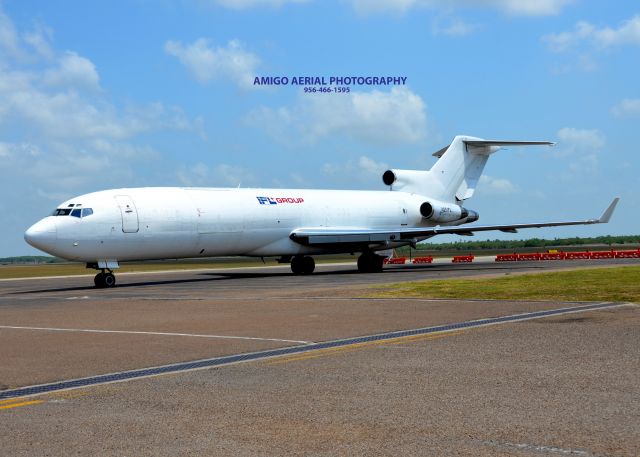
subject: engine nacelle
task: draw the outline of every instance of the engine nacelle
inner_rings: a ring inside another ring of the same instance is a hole
[[[428,179],[428,172],[421,170],[406,170],[394,169],[385,171],[382,177],[384,184],[388,186],[392,186],[396,190],[402,190],[406,185],[414,186]]]
[[[420,214],[426,219],[436,222],[444,223],[451,222],[461,221],[464,223],[473,222],[479,219],[478,213],[472,210],[468,210],[458,205],[434,201],[429,201],[421,204],[420,209]]]

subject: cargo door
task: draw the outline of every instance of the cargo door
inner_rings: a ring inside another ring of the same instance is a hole
[[[139,231],[139,222],[137,210],[133,201],[130,196],[123,195],[115,196],[116,200],[120,209],[122,220],[122,231],[125,233],[135,233]]]

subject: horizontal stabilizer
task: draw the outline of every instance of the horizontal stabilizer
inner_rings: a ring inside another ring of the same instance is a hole
[[[518,146],[541,145],[545,145],[552,146],[557,143],[546,141],[520,141],[498,140],[464,140],[464,143],[470,146],[478,147],[491,146],[497,146],[501,147],[510,146]]]
[[[499,140],[463,140],[464,143],[469,146],[476,147],[497,146],[495,147],[516,146],[545,145],[549,146],[553,146],[557,143],[546,141],[521,141]],[[440,158],[447,150],[451,145],[447,145],[432,154],[432,156]]]

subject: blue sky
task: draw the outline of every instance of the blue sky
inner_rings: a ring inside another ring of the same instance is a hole
[[[22,238],[24,230],[68,197],[100,189],[141,186],[219,186],[384,189],[380,176],[386,168],[428,168],[434,163],[431,154],[459,133],[497,139],[537,139],[558,141],[557,147],[501,150],[489,161],[477,193],[465,206],[478,211],[484,224],[527,222],[595,217],[616,194],[623,198],[610,225],[530,230],[514,237],[553,237],[640,233],[639,164],[636,135],[640,122],[640,8],[632,1],[544,0],[142,0],[123,2],[31,1],[3,0],[0,4],[0,204],[3,216],[0,237],[0,256],[37,253]],[[407,76],[405,87],[352,86],[350,94],[305,94],[299,86],[256,88],[252,83],[254,76]]]

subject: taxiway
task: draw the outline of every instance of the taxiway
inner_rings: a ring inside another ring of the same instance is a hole
[[[0,402],[2,451],[14,455],[82,453],[153,455],[199,454],[238,455],[396,455],[400,454],[521,455],[639,455],[640,449],[637,351],[640,343],[640,315],[635,304],[580,311],[581,303],[464,300],[378,299],[364,298],[376,284],[422,279],[508,274],[590,266],[637,264],[637,259],[590,262],[529,262],[510,264],[433,265],[389,268],[382,274],[358,275],[353,265],[323,265],[314,276],[291,276],[286,267],[120,275],[116,289],[93,289],[87,277],[74,277],[0,282],[0,394],[28,386],[216,358],[298,347],[329,341],[566,308],[580,312],[516,322],[410,334],[318,348],[212,368],[185,371],[38,395],[6,396]]]

